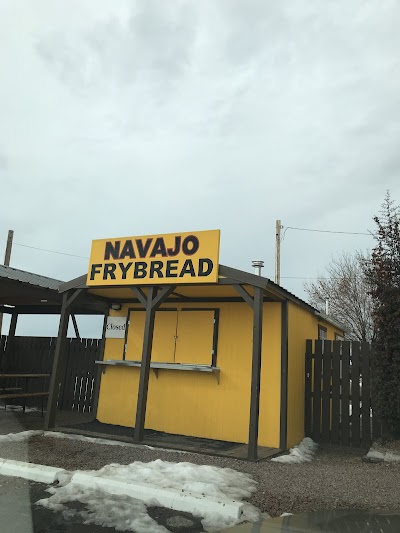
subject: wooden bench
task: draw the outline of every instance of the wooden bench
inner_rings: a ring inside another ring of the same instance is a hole
[[[44,407],[44,403],[43,401],[44,397],[48,396],[49,392],[30,392],[22,393],[24,392],[20,393],[14,393],[0,394],[0,400],[15,399],[21,398],[25,399],[23,403],[23,412],[25,412],[26,404],[26,400],[28,398],[37,397],[41,397],[42,401],[41,406],[41,411],[43,416]],[[6,411],[7,404],[5,401],[5,409]]]
[[[10,372],[8,373],[0,373],[0,379],[24,380],[24,387],[8,387],[6,382],[4,387],[0,386],[0,400],[5,400],[5,411],[7,407],[7,400],[11,400],[20,398],[24,399],[23,406],[23,411],[25,414],[26,404],[26,400],[29,398],[41,398],[41,410],[43,416],[44,406],[44,398],[50,394],[45,389],[49,387],[43,386],[44,390],[41,392],[30,392],[29,384],[31,379],[46,379],[50,377],[50,374],[46,373],[19,373]]]

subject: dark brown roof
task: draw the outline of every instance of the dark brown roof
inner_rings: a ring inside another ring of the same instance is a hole
[[[19,305],[27,305],[60,304],[62,299],[58,289],[62,281],[2,265],[0,265],[0,305],[18,306]]]
[[[25,271],[13,268],[8,266],[0,265],[0,278],[4,278],[25,283],[39,287],[46,288],[54,290],[58,290],[59,286],[62,282],[62,281],[40,275]]]

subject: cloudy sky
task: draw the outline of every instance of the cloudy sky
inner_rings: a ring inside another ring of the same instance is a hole
[[[0,256],[4,251],[8,228],[15,231],[11,266],[66,280],[86,272],[91,239],[221,228],[221,263],[251,271],[251,259],[265,260],[264,276],[274,277],[275,219],[282,219],[282,226],[360,232],[373,229],[372,216],[378,212],[387,188],[400,204],[400,54],[400,3],[396,0],[279,0],[267,2],[263,0],[136,0],[2,0],[0,4],[0,176],[1,190],[0,229]],[[312,278],[322,272],[333,253],[370,248],[373,242],[369,236],[314,233],[287,229],[282,245],[282,285],[304,298],[303,278]],[[55,322],[41,322],[39,334],[54,334]],[[24,245],[83,256],[71,257],[28,248]],[[25,331],[33,332],[31,319]]]

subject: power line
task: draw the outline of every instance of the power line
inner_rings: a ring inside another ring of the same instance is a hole
[[[332,280],[339,281],[344,279],[342,278],[320,277],[311,277],[293,276],[281,276],[281,279],[285,279],[304,280],[312,281],[315,280]],[[363,277],[361,276],[357,276],[355,277],[360,279]],[[269,277],[270,280],[273,277]]]
[[[88,257],[62,252],[57,251],[53,250],[45,249],[24,244],[14,242],[13,244],[17,246],[33,249],[50,253],[67,256],[80,258],[85,259],[89,259]]]
[[[353,232],[341,231],[323,230],[319,229],[301,228],[297,227],[283,226],[285,230],[285,232],[289,229],[300,231],[316,232],[323,233],[339,234],[358,235],[363,235],[372,236],[374,235],[370,232],[366,233],[367,232]]]

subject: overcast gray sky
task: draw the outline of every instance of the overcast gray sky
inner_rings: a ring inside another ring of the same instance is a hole
[[[361,232],[373,229],[372,218],[382,203],[386,189],[400,202],[399,162],[400,104],[400,3],[395,0],[275,0],[168,1],[140,0],[2,0],[0,4],[0,179],[1,185],[0,254],[4,253],[7,229],[15,229],[11,266],[67,281],[87,271],[87,259],[58,255],[18,246],[22,244],[88,257],[92,239],[221,228],[221,263],[251,271],[251,259],[265,259],[264,275],[274,278],[275,218],[287,226]],[[321,234],[287,230],[282,247],[282,285],[304,298],[303,279],[317,276],[334,253],[371,247],[371,237]],[[54,319],[40,324],[40,334],[54,334]],[[24,331],[33,332],[31,320]]]

